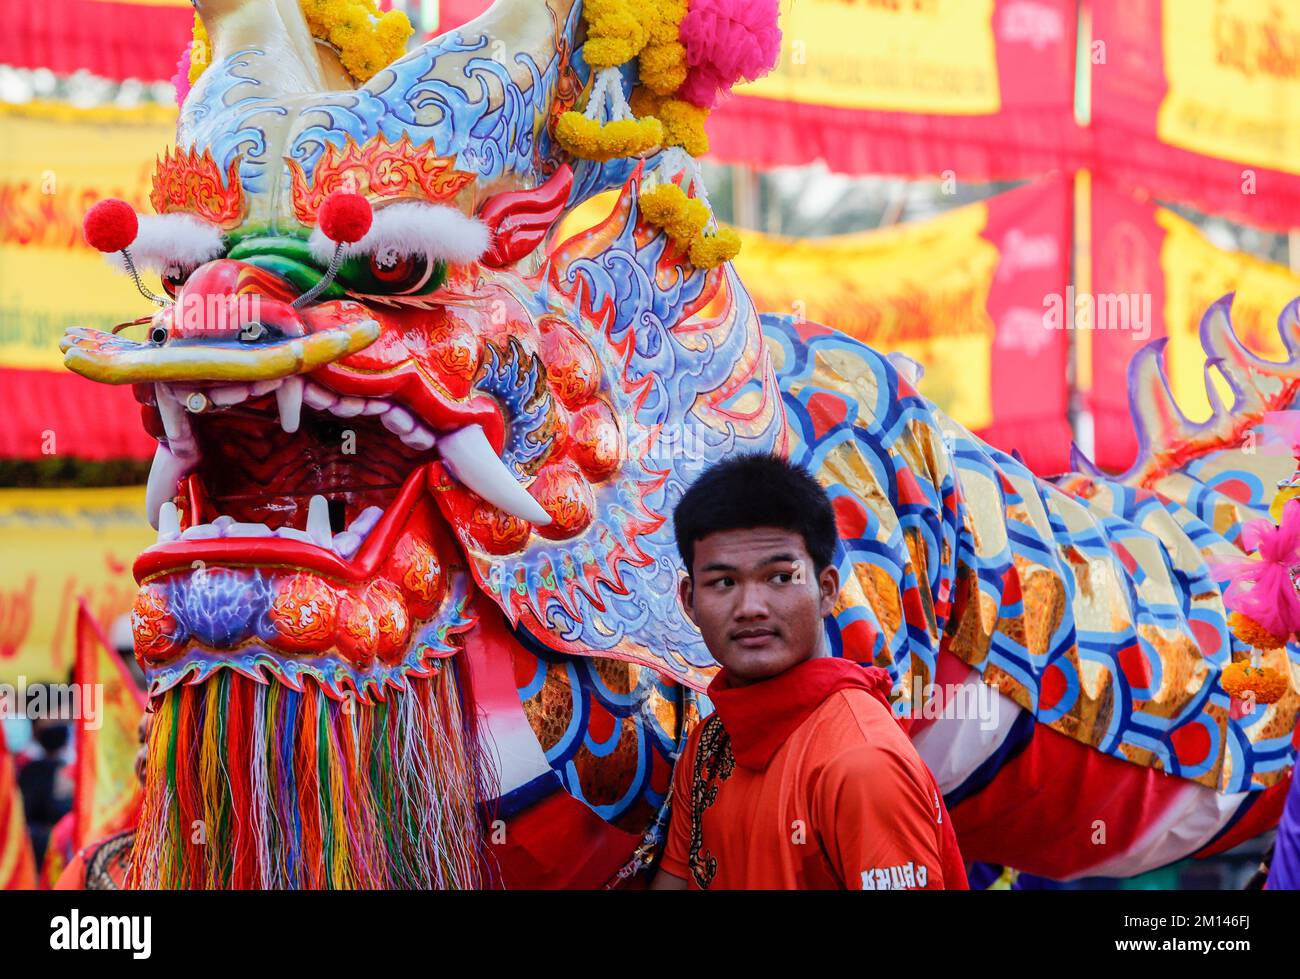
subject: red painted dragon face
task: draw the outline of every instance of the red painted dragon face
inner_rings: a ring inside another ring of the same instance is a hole
[[[155,692],[227,667],[298,686],[310,676],[336,696],[351,688],[367,698],[432,670],[474,625],[471,593],[483,590],[517,630],[554,649],[640,660],[700,686],[712,662],[674,600],[677,571],[666,515],[676,494],[711,459],[738,448],[772,448],[781,431],[780,406],[752,307],[727,267],[707,273],[684,266],[659,229],[638,223],[633,162],[567,165],[557,158],[546,127],[578,94],[568,63],[578,11],[558,3],[546,17],[488,16],[478,41],[456,33],[413,52],[355,91],[268,94],[300,84],[279,58],[251,48],[218,58],[185,102],[176,151],[159,160],[150,217],[132,248],[136,265],[159,273],[169,302],[138,326],[143,339],[73,329],[63,342],[67,366],[96,381],[133,384],[145,426],[159,443],[147,490],[147,511],[160,536],[137,560],[136,644]],[[370,233],[341,252],[336,277],[322,290],[334,247],[315,226],[322,202],[335,190],[363,194],[375,211]],[[598,190],[623,185],[622,202],[605,222],[548,251],[544,243],[563,213]],[[489,36],[523,24],[537,35],[505,62],[479,56]]]

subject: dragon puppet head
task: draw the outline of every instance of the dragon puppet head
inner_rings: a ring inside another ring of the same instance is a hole
[[[135,644],[161,715],[154,724],[136,881],[147,884],[284,886],[473,883],[473,802],[489,795],[454,657],[487,608],[518,634],[556,651],[630,659],[697,685],[712,662],[675,602],[676,567],[666,513],[685,485],[710,460],[733,448],[775,448],[781,432],[780,405],[752,306],[729,266],[693,268],[667,234],[638,215],[638,187],[650,160],[571,158],[554,138],[555,123],[590,87],[580,2],[504,0],[464,28],[430,40],[355,87],[333,49],[315,41],[296,0],[195,0],[211,45],[211,61],[183,103],[175,148],[158,159],[150,215],[113,245],[133,275],[160,274],[159,310],[135,322],[143,338],[74,328],[63,341],[67,366],[94,381],[133,385],[156,449],[146,507],[159,539],[136,560]],[[463,802],[459,836],[436,845],[376,828],[375,820],[418,826],[452,794]],[[607,219],[557,243],[557,223],[590,195],[620,186],[622,199]],[[291,804],[247,825],[234,817],[258,791],[312,797],[323,819],[305,825]],[[228,833],[228,864],[186,854],[176,815]],[[203,785],[206,753],[253,778]],[[329,865],[341,839],[391,852]],[[357,761],[356,743],[379,745],[402,766]],[[327,215],[345,197],[366,203],[332,223]],[[304,774],[302,754],[334,752]],[[293,846],[319,859],[290,862]]]

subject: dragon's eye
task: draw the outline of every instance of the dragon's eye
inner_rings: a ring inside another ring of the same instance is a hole
[[[193,270],[189,268],[183,268],[175,266],[170,266],[161,274],[161,280],[164,291],[174,299]]]
[[[382,250],[367,256],[362,256],[360,268],[355,268],[350,276],[346,267],[342,278],[352,280],[348,285],[362,292],[370,292],[388,295],[408,295],[429,293],[440,287],[446,279],[446,266],[444,262],[421,254],[399,254],[392,250]]]

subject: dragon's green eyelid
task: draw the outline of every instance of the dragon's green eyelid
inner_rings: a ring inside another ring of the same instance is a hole
[[[246,260],[254,256],[271,255],[281,256],[303,264],[318,267],[313,257],[308,242],[303,239],[285,236],[250,236],[240,240],[229,249],[227,257],[239,260]]]
[[[236,239],[227,252],[227,258],[243,261],[280,275],[304,292],[317,282],[325,269],[314,259],[308,239],[288,235],[273,235],[254,233]],[[349,291],[377,294],[387,294],[390,287],[377,281],[370,271],[370,255],[364,254],[351,256],[341,264],[337,279],[321,297],[326,299],[341,298]],[[427,281],[418,291],[402,295],[427,295],[442,287],[447,281],[447,262],[435,259]]]

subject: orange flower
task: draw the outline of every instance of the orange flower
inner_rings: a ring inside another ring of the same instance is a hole
[[[1288,685],[1286,677],[1271,667],[1253,667],[1247,659],[1232,663],[1223,670],[1220,681],[1223,688],[1231,696],[1238,699],[1246,699],[1247,694],[1252,694],[1256,703],[1270,704],[1279,700],[1286,692]]]
[[[1243,613],[1233,611],[1229,617],[1229,625],[1234,635],[1243,642],[1250,646],[1261,649],[1275,649],[1285,647],[1287,638],[1280,638],[1251,618]]]

